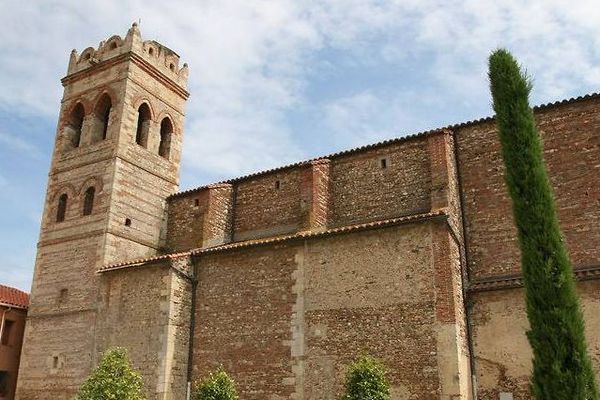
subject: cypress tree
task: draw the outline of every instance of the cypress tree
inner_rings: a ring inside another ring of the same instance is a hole
[[[527,312],[530,327],[527,336],[533,352],[533,368],[531,388],[536,400],[597,400],[598,396],[593,369],[585,341],[583,317],[576,291],[574,274],[560,230],[551,186],[543,160],[542,145],[528,97],[532,87],[531,82],[508,51],[499,48],[489,57],[489,72],[490,86],[506,171],[505,179],[513,205],[513,213],[518,233]]]

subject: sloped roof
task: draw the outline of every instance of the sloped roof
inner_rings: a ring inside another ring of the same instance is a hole
[[[0,284],[0,305],[5,305],[16,308],[27,309],[29,304],[29,294],[18,289]]]
[[[292,168],[309,164],[310,162],[322,159],[329,159],[356,153],[410,140],[444,132],[451,132],[466,127],[492,121],[494,120],[494,115],[464,122],[448,125],[444,127],[432,129],[385,140],[378,142],[336,152],[331,154],[278,167],[256,172],[246,175],[218,182],[214,184],[229,184],[250,178]],[[600,92],[594,92],[580,96],[534,106],[533,109],[536,112],[554,108],[560,106],[588,100],[600,98]],[[182,197],[199,191],[207,188],[212,185],[204,185],[177,192],[169,196],[167,199]]]

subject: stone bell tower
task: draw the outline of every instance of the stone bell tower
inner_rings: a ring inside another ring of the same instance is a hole
[[[70,399],[96,362],[98,343],[96,336],[99,292],[99,278],[96,272],[102,265],[156,255],[164,244],[165,214],[165,198],[178,189],[185,102],[188,97],[187,86],[188,69],[186,64],[179,66],[179,55],[155,41],[143,41],[136,23],[132,25],[125,38],[114,36],[100,43],[97,49],[91,47],[78,54],[75,50],[71,53],[67,75],[62,81],[64,89],[41,226],[30,307],[20,368],[17,395],[17,399]]]

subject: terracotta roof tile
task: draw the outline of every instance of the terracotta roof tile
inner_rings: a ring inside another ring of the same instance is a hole
[[[318,232],[310,231],[302,231],[294,234],[257,239],[230,243],[213,247],[192,249],[186,252],[167,254],[149,258],[133,260],[116,264],[107,265],[99,269],[97,272],[105,272],[113,270],[147,264],[152,262],[169,259],[173,259],[184,256],[202,254],[239,248],[283,242],[296,239],[304,239],[357,231],[384,227],[426,220],[438,217],[446,217],[446,209],[441,209],[432,212],[420,214],[416,214],[389,219],[339,227]]]
[[[29,304],[29,294],[18,289],[0,284],[0,304],[23,309],[27,309]]]

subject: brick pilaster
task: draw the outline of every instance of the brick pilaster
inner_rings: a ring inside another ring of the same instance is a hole
[[[206,213],[204,220],[202,247],[208,247],[222,244],[230,242],[232,237],[232,223],[233,201],[233,186],[230,184],[215,184],[208,187],[208,203]]]
[[[330,222],[330,204],[331,200],[329,183],[330,179],[330,160],[326,159],[311,160],[311,162],[304,176],[302,194],[302,201],[305,206],[306,211],[304,225],[304,229],[316,231],[326,229]]]

